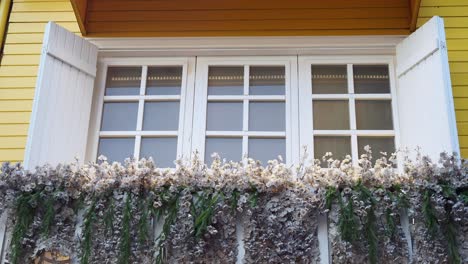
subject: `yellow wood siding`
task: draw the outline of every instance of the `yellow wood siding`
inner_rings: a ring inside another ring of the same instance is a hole
[[[443,17],[445,21],[446,33],[450,65],[451,75],[457,122],[462,157],[468,157],[468,0],[422,0],[421,3],[417,25],[420,26],[433,16],[437,15]]]
[[[72,31],[78,33],[79,29],[71,4],[68,0],[14,0],[9,20],[8,30],[5,42],[4,53],[0,67],[0,162],[7,161],[23,161],[30,116],[39,60],[45,26],[48,21],[54,21]]]

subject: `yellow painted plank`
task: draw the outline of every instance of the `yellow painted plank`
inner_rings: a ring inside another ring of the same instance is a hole
[[[466,17],[445,17],[444,19],[445,27],[448,28],[464,28],[468,27],[468,16]],[[428,21],[431,17],[421,17],[418,19],[417,26],[418,28]]]
[[[455,97],[468,97],[468,86],[454,86],[452,88],[454,98]]]
[[[458,110],[468,110],[468,98],[454,98],[455,109]]]
[[[9,25],[8,32],[15,33],[42,33],[46,30],[45,29],[47,23],[41,22],[37,23],[9,23]],[[76,33],[80,32],[78,25],[76,22],[57,22],[57,24],[62,26],[63,27],[68,30]]]
[[[446,28],[446,38],[449,39],[468,39],[468,28]]]
[[[463,51],[468,49],[468,39],[448,39],[447,42],[447,47],[449,51]]]
[[[465,0],[423,0],[421,4],[422,7],[431,6],[468,6],[468,2]]]
[[[30,112],[0,112],[0,124],[28,124],[30,121]]]
[[[450,65],[450,69],[451,73],[468,73],[468,62],[451,62]]]
[[[455,111],[456,115],[456,121],[459,122],[468,122],[468,111],[466,110],[457,110]]]
[[[34,97],[35,88],[15,88],[13,89],[0,89],[0,98],[4,100],[18,100],[23,99],[32,100]]]
[[[3,66],[3,64],[1,68],[0,66],[0,77],[13,77],[17,76],[22,77],[33,77],[37,75],[38,70],[38,66]]]
[[[441,16],[445,17],[460,16],[467,16],[468,12],[468,5],[466,6],[453,6],[431,7],[421,7],[419,11],[419,17],[424,17]]]
[[[20,33],[16,34],[12,33],[8,33],[5,42],[7,44],[36,44],[43,43],[43,39],[44,35],[43,33],[34,33],[22,34]]]
[[[452,85],[460,86],[464,85],[468,85],[468,74],[467,74],[453,73],[455,74],[451,74]]]
[[[41,53],[42,44],[6,44],[4,47],[4,54],[6,55],[10,54],[27,55],[31,55],[35,54],[37,55]]]
[[[76,18],[74,12],[73,11],[69,12],[14,12],[10,14],[10,20],[9,18],[10,23],[15,22],[22,22],[20,23],[29,22],[46,22],[50,21],[61,22],[75,22]]]
[[[453,51],[449,50],[448,53],[450,63],[451,62],[468,62],[468,46],[466,50],[467,51]]]
[[[40,60],[40,56],[38,55],[6,55],[2,58],[1,65],[4,66],[12,66],[25,65],[36,66],[38,65]]]
[[[460,145],[467,147],[468,147],[468,136],[461,136],[460,135],[459,140]]]
[[[0,112],[9,111],[32,111],[32,106],[33,100],[3,100],[1,101],[0,102]]]
[[[6,161],[11,160],[19,160],[23,159],[24,155],[24,149],[0,149],[0,160]]]
[[[27,136],[27,133],[29,128],[29,124],[0,124],[0,136]]]
[[[468,135],[468,122],[461,122],[461,121],[457,123],[458,130],[458,134],[459,136],[464,135]]]
[[[34,88],[36,84],[36,77],[0,77],[0,89],[7,88]]]
[[[462,158],[464,158],[468,157],[468,148],[461,148],[460,150],[460,154]]]
[[[38,12],[43,11],[41,12],[56,11],[68,11],[72,10],[71,2],[67,1],[62,2],[22,2],[14,3],[12,8],[12,12]]]
[[[20,148],[25,148],[27,139],[27,137],[23,136],[19,136],[15,137],[0,137],[0,148],[9,149],[13,148],[17,148],[22,149]]]

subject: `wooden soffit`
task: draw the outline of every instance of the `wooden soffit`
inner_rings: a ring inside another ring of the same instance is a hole
[[[350,35],[406,35],[415,28],[420,0],[266,0],[112,0],[71,0],[76,15],[83,35],[91,37],[153,37],[198,36],[293,36]]]

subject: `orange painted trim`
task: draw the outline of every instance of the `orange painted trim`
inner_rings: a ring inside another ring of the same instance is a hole
[[[410,0],[410,25],[409,27],[411,32],[416,31],[418,16],[421,3],[421,0]]]

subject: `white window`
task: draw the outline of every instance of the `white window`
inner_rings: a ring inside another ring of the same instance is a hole
[[[185,111],[185,105],[187,101],[187,83],[193,84],[193,80],[188,81],[188,70],[190,59],[172,59],[148,60],[146,64],[140,64],[127,60],[113,60],[103,66],[105,74],[103,90],[99,135],[97,151],[97,156],[104,155],[111,161],[123,161],[126,157],[145,158],[152,157],[160,167],[173,167],[173,161],[182,155],[184,143],[184,132],[191,133],[183,128],[186,120]],[[193,88],[189,88],[192,93]]]
[[[209,163],[213,152],[218,152],[225,160],[241,161],[243,157],[248,156],[261,161],[264,165],[268,160],[275,159],[280,155],[285,162],[292,163],[293,139],[293,131],[297,129],[297,123],[293,119],[298,117],[292,115],[292,105],[297,106],[297,96],[292,96],[294,88],[297,92],[296,82],[297,74],[296,67],[297,57],[277,57],[234,57],[198,58],[197,62],[195,107],[194,116],[194,136],[193,149],[199,151],[202,158]]]
[[[388,156],[395,151],[396,128],[398,125],[395,98],[393,58],[389,57],[383,57],[375,56],[371,58],[342,56],[329,58],[319,57],[299,57],[300,94],[301,146],[306,146],[315,159],[319,159],[327,152],[332,152],[335,158],[343,159],[347,155],[351,155],[354,161],[358,160],[366,145],[372,146],[373,158],[379,158],[384,151]]]

